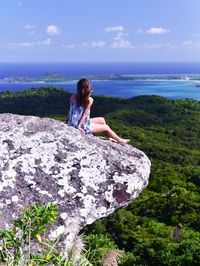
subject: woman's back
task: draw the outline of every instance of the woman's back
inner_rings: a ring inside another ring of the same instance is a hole
[[[118,136],[106,123],[104,118],[102,117],[90,118],[90,109],[93,103],[93,99],[94,98],[90,97],[92,91],[93,91],[92,87],[87,79],[83,78],[78,81],[77,86],[77,94],[72,95],[70,99],[70,109],[68,115],[68,125],[75,127],[81,131],[87,133],[94,133],[92,134],[104,133],[111,139],[119,143],[124,144],[128,143],[130,139],[123,139]]]
[[[76,101],[76,95],[72,95],[70,101],[70,109],[68,115],[68,125],[75,127],[77,127],[82,115],[83,111],[84,111],[84,107],[82,106],[78,106],[77,102]],[[90,116],[90,112],[88,112],[87,116],[83,123],[82,124],[82,129],[87,133],[91,133],[91,127]]]

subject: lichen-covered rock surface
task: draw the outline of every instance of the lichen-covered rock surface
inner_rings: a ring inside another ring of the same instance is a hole
[[[30,205],[35,202],[40,203],[46,203],[53,202],[58,204],[60,210],[59,231],[68,226],[68,230],[73,227],[72,234],[76,231],[72,225],[79,224],[83,226],[112,213],[115,209],[126,206],[147,186],[150,172],[150,161],[144,153],[130,145],[122,145],[90,135],[86,135],[62,122],[51,119],[31,116],[22,116],[11,114],[0,114],[0,229],[10,226],[10,222],[20,214],[25,207]]]

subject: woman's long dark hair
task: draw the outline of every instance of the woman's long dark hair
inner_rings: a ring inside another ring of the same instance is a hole
[[[81,106],[86,107],[88,103],[90,94],[92,90],[92,88],[88,80],[84,78],[83,78],[79,80],[77,84],[77,90],[76,101],[78,106]]]

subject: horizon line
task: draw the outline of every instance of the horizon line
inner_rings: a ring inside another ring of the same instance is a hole
[[[109,63],[200,63],[200,59],[199,61],[7,61],[1,62],[0,60],[0,64],[14,64],[19,63],[24,64],[22,63],[26,64],[30,63],[31,64],[39,64],[37,63],[44,64],[69,64],[67,63],[72,64],[86,63],[90,64],[95,63],[100,63],[104,64]]]

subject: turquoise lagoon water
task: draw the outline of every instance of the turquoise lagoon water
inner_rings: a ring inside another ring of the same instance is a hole
[[[200,63],[151,63],[146,63],[53,63],[49,64],[43,63],[38,63],[20,64],[18,63],[0,64],[0,91],[8,90],[17,91],[34,87],[49,86],[54,86],[63,88],[73,93],[76,89],[76,84],[79,78],[84,77],[89,78],[90,82],[92,83],[95,95],[104,95],[128,98],[140,95],[158,95],[170,98],[191,98],[200,100]],[[42,78],[49,74],[49,73],[65,77],[62,81],[45,82]],[[37,82],[27,82],[25,77],[37,78]]]

